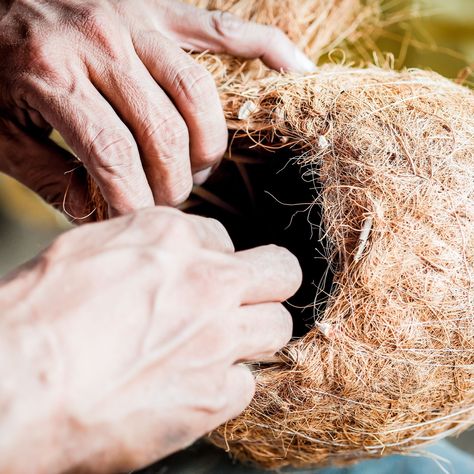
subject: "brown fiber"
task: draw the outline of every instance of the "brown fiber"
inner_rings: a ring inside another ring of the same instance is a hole
[[[221,96],[231,129],[249,135],[263,147],[291,147],[304,179],[288,186],[311,186],[319,190],[315,203],[324,209],[320,235],[326,244],[326,257],[335,277],[328,304],[309,333],[285,347],[279,365],[255,367],[258,389],[250,408],[212,435],[213,441],[241,459],[253,461],[265,467],[304,466],[355,460],[410,450],[470,426],[474,415],[474,274],[474,93],[434,73],[415,70],[400,72],[375,68],[359,69],[327,65],[311,76],[295,76],[270,73],[262,80],[225,83]],[[236,119],[245,102],[254,104],[248,120]]]
[[[302,49],[316,62],[323,55],[345,45],[352,45],[365,38],[371,38],[384,27],[403,16],[402,8],[383,8],[381,0],[185,0],[195,6],[232,13],[244,19],[278,27],[288,35],[290,39]],[[399,1],[395,0],[392,4],[396,5]]]
[[[288,183],[289,187],[309,186],[317,190],[314,204],[322,207],[322,221],[317,223],[334,279],[327,305],[316,317],[313,329],[284,348],[277,363],[253,366],[258,388],[253,402],[242,415],[219,428],[210,438],[238,458],[270,468],[341,463],[395,453],[404,453],[470,426],[474,416],[474,93],[432,72],[413,70],[398,72],[381,67],[356,68],[327,64],[311,75],[282,74],[262,69],[255,75],[229,58],[204,55],[199,59],[215,75],[230,129],[239,137],[251,137],[260,153],[282,147],[290,152],[304,179]],[[365,9],[356,1],[212,1],[195,1],[201,5],[219,6],[228,5],[245,16],[283,26],[296,40],[300,39],[314,57],[337,40],[335,29],[320,41],[308,29],[319,20],[321,4],[329,12],[338,4],[356,4],[358,11],[350,10],[347,17],[354,18]],[[370,9],[379,3],[369,1]]]

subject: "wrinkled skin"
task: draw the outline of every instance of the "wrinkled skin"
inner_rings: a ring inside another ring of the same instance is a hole
[[[185,446],[242,411],[253,397],[254,377],[242,361],[263,360],[273,354],[291,338],[292,318],[280,303],[292,295],[300,284],[301,274],[297,260],[285,249],[269,246],[236,253],[224,228],[214,220],[186,215],[168,208],[158,207],[102,223],[80,227],[61,236],[45,252],[2,282],[0,286],[0,406],[0,471],[11,473],[53,473],[73,470],[105,472],[137,469]]]
[[[227,145],[227,129],[213,78],[183,50],[221,52],[241,57],[259,58],[271,68],[303,71],[312,70],[314,66],[278,29],[242,21],[227,13],[205,11],[174,0],[0,0],[0,115],[29,131],[48,133],[52,126],[59,131],[96,181],[109,206],[111,216],[158,204],[177,205],[187,198],[194,183],[202,183],[218,163]],[[0,159],[0,169],[37,190],[47,190],[42,196],[61,208],[67,188],[73,195],[66,195],[66,211],[79,218],[83,216],[75,203],[77,179],[63,173],[73,168],[71,156],[64,158],[64,152],[55,149],[37,157],[34,165],[27,158],[9,157]],[[49,173],[40,175],[30,173],[32,168],[46,167]]]
[[[36,133],[31,133],[12,122],[0,117],[0,171],[5,173],[17,179],[38,194],[49,203],[67,214],[72,220],[76,216],[82,216],[76,223],[85,223],[93,219],[94,215],[88,215],[88,189],[87,176],[84,169],[79,167],[73,156],[58,146],[46,136]]]
[[[0,471],[11,473],[47,473],[81,471],[108,472],[134,470],[179,449],[241,412],[253,396],[254,379],[242,362],[267,358],[285,344],[291,336],[291,319],[280,303],[295,293],[302,277],[297,261],[288,251],[272,246],[235,253],[228,235],[219,223],[158,207],[65,233],[39,257],[0,282]],[[77,167],[76,158],[48,139],[51,129],[56,127],[99,185],[112,216],[159,204],[175,205],[186,198],[193,182],[202,183],[219,161],[228,140],[224,119],[213,80],[184,50],[225,52],[242,57],[260,57],[269,67],[304,71],[314,68],[279,30],[243,22],[221,12],[207,12],[170,0],[0,0],[0,170],[23,182],[49,202],[79,218],[84,217],[87,192],[86,175]]]

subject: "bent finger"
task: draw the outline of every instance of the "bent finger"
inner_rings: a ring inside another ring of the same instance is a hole
[[[140,151],[143,166],[152,190],[156,204],[176,206],[184,201],[190,194],[192,187],[188,129],[184,120],[170,99],[155,81],[142,63],[136,58],[128,68],[117,66],[104,67],[92,61],[92,79],[93,83],[114,108],[132,133]]]
[[[208,433],[224,423],[240,415],[247,407],[250,404],[255,393],[255,379],[249,368],[243,364],[238,364],[230,366],[226,371],[224,383],[214,389],[218,390],[219,409],[206,410],[204,418],[203,411],[196,411],[192,414],[200,417],[195,421],[202,423],[202,434]],[[210,388],[215,382],[209,378],[209,384]]]
[[[156,207],[150,209],[144,210],[134,215],[134,219],[139,221],[140,225],[135,227],[140,231],[138,235],[142,242],[143,245],[155,242],[157,231],[161,239],[161,245],[174,249],[178,246],[185,244],[189,244],[209,250],[225,253],[234,253],[234,245],[228,233],[223,225],[218,221],[214,219],[194,215],[186,214],[176,209],[169,207]],[[146,233],[141,232],[144,228],[148,229]],[[163,228],[165,233],[162,236]],[[130,236],[130,231],[126,234]]]
[[[227,253],[233,253],[235,250],[234,245],[230,236],[222,223],[215,219],[192,215],[187,216],[195,223],[198,236],[204,248],[211,250]]]
[[[223,111],[215,83],[208,71],[194,60],[171,41],[157,33],[139,32],[134,35],[135,47],[140,58],[155,79],[171,98],[186,122],[189,131],[191,164],[194,173],[215,167],[222,157],[227,146],[227,127]],[[202,180],[196,183],[202,185]]]
[[[154,199],[143,169],[138,149],[132,134],[116,114],[114,110],[90,83],[85,77],[79,82],[75,91],[71,94],[65,91],[51,93],[47,86],[31,88],[35,91],[29,94],[28,102],[34,108],[40,111],[47,121],[58,130],[72,150],[76,153],[100,188],[101,193],[109,206],[109,215],[125,214],[134,210],[154,205]]]
[[[302,278],[302,273],[298,260],[294,255],[284,248],[273,245],[269,245],[235,253],[236,257],[245,264],[247,276],[242,299],[242,304],[252,304],[270,302],[283,302],[294,294],[301,284]]]
[[[222,415],[220,422],[215,425],[213,429],[224,422],[234,418],[244,411],[246,407],[250,404],[255,393],[255,379],[249,368],[242,364],[236,364],[229,369],[227,375],[226,393],[228,394],[228,399],[227,410]]]
[[[278,70],[304,72],[314,72],[316,68],[313,62],[278,28],[243,20],[231,13],[219,11],[209,11],[190,7],[184,8],[178,12],[179,17],[169,25],[175,38],[184,49],[199,51],[209,51],[217,53],[226,53],[234,56],[251,59],[260,58],[268,67]]]
[[[235,328],[233,334],[235,341],[236,350],[235,354],[237,361],[254,361],[264,359],[273,355],[286,345],[291,340],[293,323],[290,313],[280,303],[267,303],[263,304],[242,306],[233,316],[230,323]]]

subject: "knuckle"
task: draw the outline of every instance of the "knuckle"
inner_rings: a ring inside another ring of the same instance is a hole
[[[212,165],[222,157],[227,147],[227,129],[215,82],[210,73],[199,64],[195,63],[181,69],[176,75],[173,81],[176,85],[176,90],[186,104],[186,106],[206,128],[203,132],[204,137],[210,137],[205,140],[205,145],[200,153],[198,158],[201,165],[204,166]]]
[[[258,356],[270,356],[282,348],[291,340],[293,325],[291,316],[281,303],[266,303],[256,308],[259,316],[250,318],[242,318],[239,322],[239,332],[241,341],[251,340],[255,340],[255,334],[257,327],[260,332]]]
[[[177,116],[172,116],[164,118],[162,116],[155,120],[150,120],[149,124],[145,129],[143,133],[143,138],[145,142],[154,141],[158,142],[161,147],[161,152],[160,159],[164,162],[176,160],[176,151],[188,150],[189,146],[189,139],[188,130],[184,120]]]
[[[183,120],[177,120],[170,122],[168,122],[162,131],[166,134],[166,139],[169,145],[172,149],[176,149],[180,150],[183,149],[188,148],[189,142],[188,130]]]
[[[185,218],[178,214],[174,215],[170,213],[166,215],[157,216],[156,223],[151,224],[153,228],[157,230],[163,243],[167,244],[178,251],[183,251],[188,248],[194,247],[198,244],[198,240],[195,234],[195,227]]]
[[[193,176],[189,175],[189,179],[182,179],[172,185],[168,191],[166,198],[166,202],[169,206],[174,207],[178,206],[188,199],[192,191],[193,187],[192,177]]]
[[[226,40],[235,38],[235,36],[240,34],[244,23],[240,18],[228,12],[220,11],[213,11],[210,15],[210,23],[211,27],[222,39]]]
[[[46,62],[40,64],[42,59],[36,58],[36,62],[29,65],[28,69],[19,73],[11,87],[12,96],[18,101],[23,100],[29,102],[30,98],[45,97],[51,96],[62,99],[66,99],[70,92],[75,89],[76,79],[67,77],[63,74],[57,72],[53,66],[49,66]]]
[[[217,138],[205,147],[199,155],[199,164],[204,168],[214,165],[221,160],[227,148],[227,140],[223,139],[217,139]]]
[[[68,14],[64,16],[66,20],[73,23],[78,29],[85,32],[94,33],[102,28],[104,25],[106,18],[105,12],[102,6],[98,2],[90,1],[86,1],[84,2],[76,2],[75,6],[70,6],[68,10]]]
[[[277,44],[277,45],[282,43],[283,42],[290,42],[289,38],[288,37],[280,28],[273,26],[268,26],[264,25],[266,26],[260,26],[260,27],[265,29],[266,36],[267,40],[269,38]],[[271,43],[272,42],[268,42],[267,44]]]
[[[132,159],[137,155],[137,148],[129,134],[123,130],[115,128],[102,128],[90,142],[86,156],[90,161],[95,160],[99,166],[108,171],[119,176],[123,176],[130,171],[131,167],[135,165]]]
[[[210,73],[203,67],[196,63],[181,69],[176,75],[175,80],[178,91],[185,96],[183,97],[192,104],[196,108],[203,111],[207,109],[207,105],[210,97],[217,96],[215,83]]]
[[[213,230],[225,247],[232,251],[234,250],[234,245],[230,236],[226,228],[221,222],[216,219],[212,218],[207,218],[207,223]]]
[[[194,226],[185,218],[181,215],[177,213],[169,213],[164,223],[162,223],[167,230],[167,234],[173,236],[180,237],[184,237],[189,240],[194,234]]]
[[[256,387],[256,383],[255,378],[252,372],[248,367],[243,365],[235,366],[238,370],[238,381],[241,388],[241,402],[244,406],[244,408],[250,403],[255,393]]]
[[[64,22],[73,26],[74,29],[85,37],[94,41],[94,45],[100,48],[102,52],[119,61],[122,55],[120,47],[121,41],[114,41],[115,36],[114,31],[115,16],[112,9],[106,8],[106,3],[90,1],[88,2],[78,2],[72,7],[70,7],[64,18]]]
[[[25,52],[17,61],[14,68],[17,73],[13,85],[15,89],[23,89],[28,92],[53,92],[57,94],[58,90],[73,90],[70,75],[64,73],[59,64],[61,60],[48,40],[41,38],[39,34],[33,33],[28,40],[24,48]]]
[[[202,291],[210,297],[219,294],[219,301],[226,300],[225,303],[228,307],[230,297],[229,292],[234,292],[235,280],[234,266],[228,262],[225,258],[219,258],[219,262],[213,259],[204,258],[196,261],[191,262],[189,272],[191,279],[198,290]]]
[[[281,337],[281,342],[280,347],[286,344],[290,340],[292,336],[293,326],[293,321],[291,315],[287,309],[281,304],[275,304],[276,306],[274,309],[276,317],[278,320],[279,329],[279,333]]]
[[[233,418],[241,413],[251,402],[255,393],[256,387],[256,381],[250,369],[242,363],[233,367],[229,370],[223,383],[216,385],[217,390],[215,390],[212,399],[212,404],[209,404],[213,414],[225,416],[226,419]]]
[[[170,254],[163,250],[166,244],[170,244],[178,250],[182,250],[184,244],[190,240],[189,233],[192,227],[188,226],[185,218],[181,217],[178,212],[168,212],[168,209],[155,207],[132,213],[120,218],[125,224],[122,229],[128,236],[128,242],[134,246],[134,252],[130,253],[130,257],[132,268],[139,271],[142,268],[151,266],[153,273],[158,268],[165,265],[165,261],[170,258]],[[136,266],[136,261],[144,263]]]
[[[40,85],[43,89],[47,86],[49,92],[53,91],[57,93],[56,89],[61,86],[63,81],[68,80],[61,65],[63,58],[62,51],[58,51],[58,39],[59,33],[55,24],[48,19],[42,18],[41,21],[29,21],[21,18],[15,27],[3,34],[0,27],[0,56],[2,60],[0,71],[2,86],[5,81],[10,89],[16,90],[25,80],[29,82],[28,87],[29,91]],[[46,29],[48,34],[45,34]]]

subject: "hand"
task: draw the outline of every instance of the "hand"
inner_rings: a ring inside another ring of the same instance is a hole
[[[227,142],[227,130],[216,87],[209,73],[182,50],[221,52],[248,58],[261,58],[268,66],[278,69],[308,70],[314,68],[309,60],[278,29],[242,21],[227,13],[205,11],[174,0],[52,0],[47,2],[28,0],[0,0],[0,111],[26,128],[58,129],[98,184],[109,206],[109,214],[114,215],[157,204],[175,205],[186,199],[194,182],[203,182],[223,155]],[[28,182],[21,172],[17,178]],[[28,173],[28,164],[22,168]]]
[[[271,246],[235,253],[228,235],[220,224],[212,220],[183,214],[168,208],[155,208],[103,223],[84,226],[63,235],[41,256],[0,285],[0,407],[0,472],[26,472],[24,463],[33,460],[38,473],[64,471],[75,468],[98,471],[126,471],[136,469],[185,446],[242,411],[253,397],[254,378],[241,361],[261,360],[273,354],[290,339],[292,325],[291,318],[280,302],[291,296],[300,285],[301,275],[297,260],[287,250]],[[28,461],[22,454],[28,445]]]
[[[66,214],[80,224],[94,219],[90,212],[93,205],[89,203],[87,176],[84,169],[80,167],[74,157],[43,135],[28,133],[23,129],[12,122],[0,117],[0,171],[20,180],[23,184],[42,196],[46,201]]]

